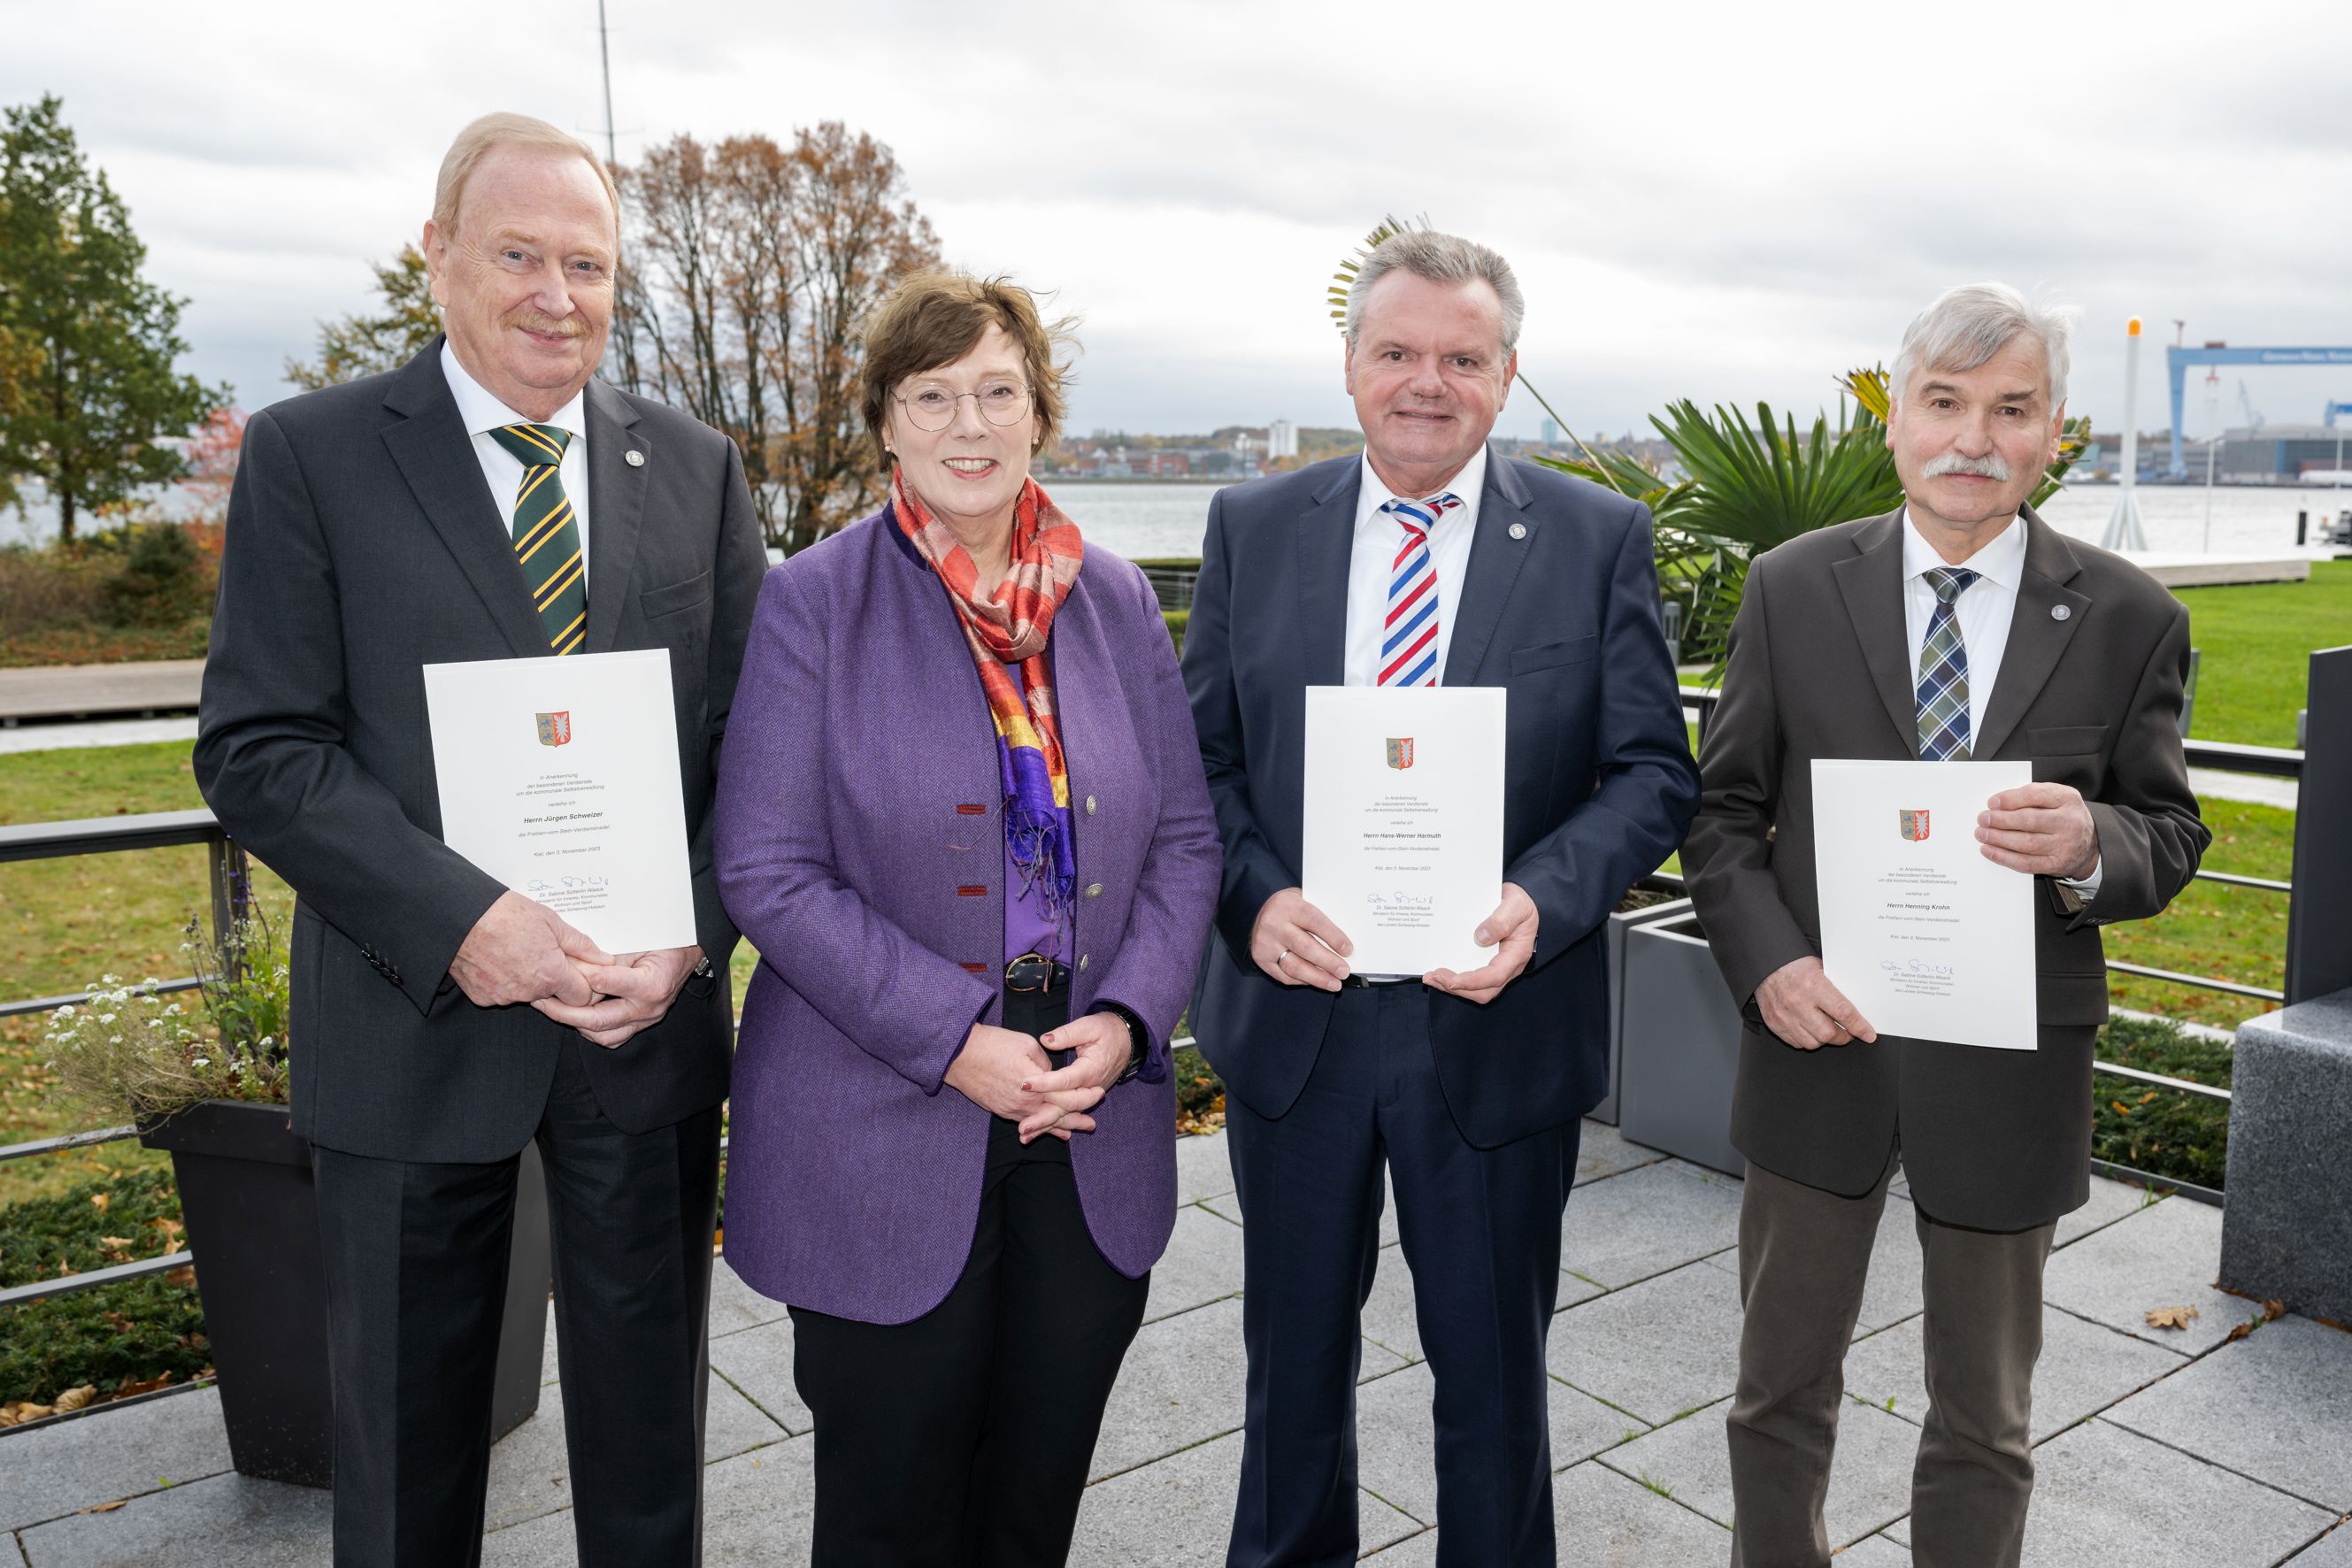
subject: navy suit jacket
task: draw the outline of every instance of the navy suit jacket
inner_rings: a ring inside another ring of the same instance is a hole
[[[1648,510],[1635,501],[1551,469],[1491,454],[1460,603],[1440,607],[1454,622],[1446,683],[1507,689],[1504,879],[1524,887],[1540,912],[1536,952],[1526,972],[1485,1006],[1430,991],[1430,1031],[1448,1109],[1467,1141],[1489,1148],[1582,1114],[1606,1092],[1605,920],[1632,882],[1654,870],[1679,846],[1700,792],[1661,621]],[[1218,910],[1191,1015],[1196,1037],[1233,1093],[1260,1116],[1282,1116],[1307,1080],[1333,1013],[1330,993],[1276,984],[1248,957],[1249,931],[1268,897],[1300,883],[1306,687],[1341,684],[1349,574],[1362,468],[1352,455],[1216,493],[1181,660],[1225,855]]]

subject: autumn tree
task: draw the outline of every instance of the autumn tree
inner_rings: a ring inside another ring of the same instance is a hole
[[[307,363],[289,357],[285,365],[286,379],[309,391],[397,368],[430,344],[442,327],[439,308],[431,296],[426,261],[412,241],[389,263],[371,263],[379,308],[319,323],[316,358]]]
[[[619,171],[625,206],[624,261],[608,372],[621,384],[678,405],[737,440],[768,542],[791,552],[873,509],[885,490],[857,411],[860,320],[906,270],[938,261],[933,232],[905,194],[903,174],[887,146],[834,121],[797,132],[790,149],[765,136],[733,137],[710,146],[685,135],[650,152],[638,166]]]
[[[172,479],[183,471],[183,458],[162,439],[181,434],[229,397],[226,388],[209,388],[174,368],[187,346],[176,331],[184,303],[141,276],[147,252],[103,172],[91,168],[61,117],[61,100],[50,95],[34,105],[7,109],[0,131],[0,330],[13,341],[19,386],[14,408],[0,406],[0,479],[38,479],[58,508],[61,536],[70,541],[81,512],[123,500],[141,486]]]

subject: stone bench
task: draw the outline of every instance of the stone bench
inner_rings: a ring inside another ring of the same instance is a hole
[[[2352,990],[2345,990],[2251,1020],[2236,1031],[2221,1277],[2222,1287],[2258,1299],[2277,1299],[2304,1315],[2352,1323]]]

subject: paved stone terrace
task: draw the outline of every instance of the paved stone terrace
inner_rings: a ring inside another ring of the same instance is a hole
[[[2036,1385],[2037,1497],[2024,1559],[2032,1568],[2352,1568],[2352,1333],[2292,1316],[2228,1342],[2256,1309],[2212,1288],[2221,1236],[2219,1210],[2095,1179],[2091,1205],[2063,1223],[2047,1276],[2046,1344]],[[1550,1355],[1556,1508],[1562,1564],[1723,1568],[1730,1509],[1722,1417],[1735,1378],[1738,1310],[1734,1261],[1738,1183],[1623,1142],[1612,1128],[1588,1122]],[[1221,1563],[1243,1424],[1240,1230],[1222,1137],[1181,1144],[1182,1211],[1105,1425],[1072,1560],[1097,1568]],[[0,1526],[29,1568],[235,1563],[251,1568],[328,1562],[328,1496],[231,1474],[213,1392],[206,1389],[0,1438]],[[811,1502],[809,1415],[792,1388],[790,1321],[722,1268],[712,1315],[706,1561],[717,1568],[805,1563]],[[1885,1568],[1909,1563],[1906,1492],[1924,1395],[1917,1248],[1906,1196],[1890,1202],[1861,1316],[1827,1517],[1843,1563]],[[1414,1322],[1411,1282],[1391,1230],[1366,1319],[1360,1421],[1362,1550],[1383,1568],[1435,1563],[1431,1384]],[[551,1333],[546,1401],[495,1453],[485,1563],[519,1568],[576,1563]],[[2142,1314],[2163,1305],[2200,1309],[2187,1332],[2151,1331]]]

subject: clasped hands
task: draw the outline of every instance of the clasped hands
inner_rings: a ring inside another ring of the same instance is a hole
[[[511,890],[502,893],[471,930],[450,965],[449,974],[477,1006],[527,1004],[603,1047],[614,1048],[663,1017],[702,956],[698,946],[618,955],[606,952],[552,910]]]
[[[2082,795],[2070,785],[2037,783],[1995,795],[1978,818],[1975,833],[1984,858],[2022,872],[2073,881],[2085,879],[2100,864],[2096,829]],[[1809,954],[1773,972],[1759,985],[1755,997],[1767,1026],[1783,1042],[1803,1050],[1878,1038],[1874,1027],[1826,976],[1820,958]]]
[[[1303,898],[1302,889],[1290,887],[1269,897],[1254,923],[1249,946],[1251,959],[1269,976],[1286,985],[1307,985],[1336,993],[1349,974],[1352,943],[1328,916]],[[1505,882],[1500,905],[1476,928],[1476,945],[1496,949],[1493,960],[1466,973],[1441,968],[1421,976],[1427,986],[1484,1005],[1524,971],[1533,956],[1539,914],[1529,895],[1516,883]]]
[[[1076,1019],[1039,1037],[976,1023],[945,1074],[945,1083],[994,1115],[1019,1122],[1019,1140],[1025,1144],[1045,1134],[1067,1142],[1072,1133],[1096,1130],[1090,1112],[1127,1068],[1132,1050],[1130,1028],[1120,1016],[1104,1011]],[[1048,1049],[1076,1051],[1069,1066],[1055,1069],[1045,1054]]]

